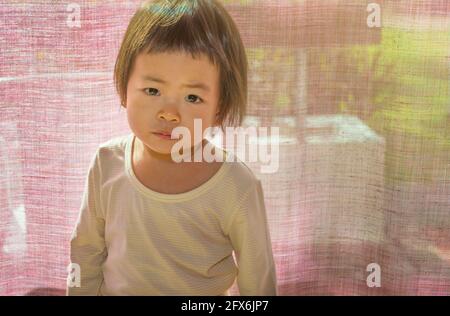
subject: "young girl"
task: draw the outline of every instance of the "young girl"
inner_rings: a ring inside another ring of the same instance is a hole
[[[71,239],[70,250],[71,266],[76,266],[78,275],[68,275],[80,279],[68,283],[67,295],[227,295],[236,278],[241,295],[276,295],[276,274],[261,184],[246,164],[238,159],[227,159],[233,154],[215,146],[225,157],[222,161],[174,162],[170,151],[177,140],[170,137],[175,127],[186,127],[192,136],[192,148],[181,153],[193,155],[209,143],[205,137],[195,142],[194,119],[202,121],[202,132],[209,127],[223,127],[225,122],[241,124],[245,112],[247,95],[247,61],[244,48],[236,26],[222,5],[215,0],[156,0],[144,2],[131,19],[119,52],[115,69],[115,82],[132,131],[129,135],[114,138],[100,145],[90,164],[80,214]]]

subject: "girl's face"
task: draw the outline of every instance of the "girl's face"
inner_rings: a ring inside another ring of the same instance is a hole
[[[180,140],[162,138],[154,133],[160,131],[171,132],[174,127],[186,127],[191,133],[191,146],[195,146],[194,139],[194,119],[201,119],[202,127],[202,135],[206,128],[217,125],[216,116],[218,112],[219,90],[219,71],[209,60],[207,56],[203,55],[198,59],[194,59],[188,54],[178,52],[174,53],[140,54],[136,57],[133,69],[127,85],[127,100],[126,105],[128,121],[131,129],[136,136],[148,149],[161,154],[170,154],[172,146]]]

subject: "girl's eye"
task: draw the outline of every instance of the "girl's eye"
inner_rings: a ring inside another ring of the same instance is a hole
[[[195,103],[200,103],[204,101],[199,97],[195,95],[191,94],[189,95],[188,95],[186,99],[188,102]],[[157,94],[154,93],[158,93],[158,89],[152,88],[145,88],[144,91],[147,95],[153,96]],[[198,102],[195,101],[198,100]]]
[[[148,88],[144,89],[144,92],[149,95],[155,95],[151,92],[158,91],[157,89],[153,88]]]
[[[188,94],[188,99],[193,100],[193,99],[195,100],[199,100],[199,102],[195,102],[195,101],[191,103],[201,103],[202,101],[202,99],[195,95],[190,94],[189,96]],[[194,98],[189,98],[189,97],[193,97]]]

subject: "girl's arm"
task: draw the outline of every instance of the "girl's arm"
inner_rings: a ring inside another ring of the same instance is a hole
[[[229,231],[229,235],[236,257],[239,270],[237,280],[241,296],[257,296],[262,295],[269,296],[273,296],[277,295],[277,288],[276,273],[272,250],[271,242],[265,207],[263,192],[260,180],[258,180],[248,191],[232,216]]]
[[[86,180],[82,203],[79,215],[70,243],[70,256],[72,268],[75,264],[79,266],[79,272],[75,268],[73,273],[68,272],[71,280],[67,285],[67,295],[98,295],[100,287],[103,281],[102,266],[107,254],[104,237],[105,223],[99,204],[99,197],[96,182],[99,178],[98,161],[98,150],[90,165],[88,175]]]

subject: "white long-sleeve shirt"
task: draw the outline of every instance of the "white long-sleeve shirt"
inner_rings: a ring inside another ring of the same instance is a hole
[[[132,133],[121,137],[116,137],[100,145],[90,164],[79,216],[71,238],[70,251],[70,262],[79,266],[80,288],[76,282],[71,282],[67,289],[67,295],[227,295],[237,276],[240,295],[276,295],[276,274],[261,182],[255,176],[245,163],[233,156],[236,161],[225,161],[217,172],[206,182],[190,191],[178,194],[167,194],[154,191],[143,185],[134,174],[131,160],[134,137]],[[68,275],[74,281],[74,273]],[[224,150],[225,155],[233,154]],[[233,250],[236,257],[236,263],[233,257]]]

